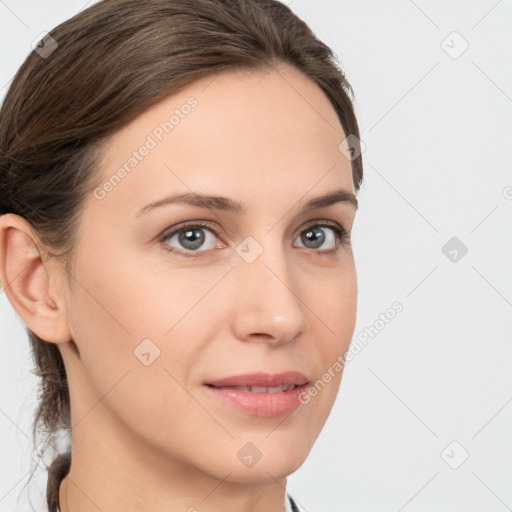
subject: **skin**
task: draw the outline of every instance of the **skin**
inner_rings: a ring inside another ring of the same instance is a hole
[[[305,212],[301,209],[307,200],[339,188],[354,193],[350,162],[337,147],[346,137],[335,112],[321,89],[295,69],[284,68],[267,72],[229,72],[203,78],[145,112],[109,140],[101,167],[105,182],[160,123],[193,95],[199,104],[104,198],[87,197],[82,214],[71,279],[58,260],[47,258],[37,236],[24,219],[10,214],[0,217],[1,280],[9,300],[26,325],[41,338],[58,345],[64,360],[70,387],[73,446],[71,471],[59,489],[62,512],[133,511],[170,512],[283,511],[286,477],[302,466],[333,407],[342,375],[339,371],[313,399],[284,418],[257,418],[209,398],[202,385],[203,381],[254,372],[300,371],[315,381],[348,349],[356,321],[357,281],[351,244],[335,242],[335,232],[325,227],[326,241],[318,248],[309,248],[300,233],[327,220],[339,224],[350,234],[356,209],[347,201]],[[224,196],[242,202],[247,211],[237,214],[183,204],[166,205],[135,218],[137,211],[148,203],[174,193],[192,191]],[[187,252],[176,236],[158,242],[158,235],[178,223],[206,219],[219,228],[219,236],[205,228],[206,241],[190,259],[165,249]],[[133,352],[147,337],[160,349],[160,356],[146,367]],[[250,235],[264,250],[251,264],[239,256],[235,248]],[[263,454],[253,467],[245,467],[236,454],[249,441]],[[337,253],[320,255],[338,244]],[[35,244],[40,248],[40,256],[31,252]]]

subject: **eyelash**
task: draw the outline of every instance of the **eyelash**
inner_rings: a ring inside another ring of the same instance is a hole
[[[199,257],[197,253],[203,253],[209,251],[181,251],[173,248],[169,248],[169,244],[165,244],[165,241],[180,232],[198,228],[205,228],[211,231],[218,237],[220,236],[219,231],[213,223],[206,221],[195,221],[172,228],[171,230],[167,230],[158,237],[158,241],[164,245],[165,250],[188,258]],[[327,256],[336,254],[339,250],[341,246],[351,246],[351,240],[350,235],[346,230],[336,223],[328,221],[319,221],[308,225],[303,229],[295,233],[296,237],[309,229],[317,227],[326,227],[330,228],[335,232],[337,243],[334,249],[322,251],[311,249],[309,250],[320,256]]]

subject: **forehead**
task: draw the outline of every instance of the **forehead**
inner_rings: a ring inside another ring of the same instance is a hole
[[[327,97],[317,85],[293,68],[264,72],[232,71],[204,77],[152,107],[113,136],[105,148],[100,185],[107,189],[101,207],[116,211],[128,205],[134,213],[148,202],[171,194],[193,192],[231,196],[249,205],[268,201],[283,207],[288,201],[295,202],[310,192],[312,196],[335,188],[353,191],[351,162],[340,152],[339,145],[346,138],[337,116]]]

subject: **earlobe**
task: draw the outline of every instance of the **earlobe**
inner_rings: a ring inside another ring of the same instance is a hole
[[[71,340],[71,336],[64,312],[64,302],[61,297],[55,296],[55,292],[51,289],[50,283],[58,277],[50,272],[56,272],[56,267],[44,264],[36,244],[37,237],[29,223],[22,217],[12,214],[5,214],[0,217],[0,281],[9,301],[25,325],[40,338],[49,342],[60,343]]]

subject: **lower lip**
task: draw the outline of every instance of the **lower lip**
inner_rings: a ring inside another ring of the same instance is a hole
[[[243,391],[232,389],[225,389],[217,388],[205,385],[206,390],[219,400],[241,410],[250,415],[269,418],[287,415],[296,409],[301,405],[300,399],[300,394],[307,389],[307,384],[296,387],[292,390],[274,393],[262,393]]]

